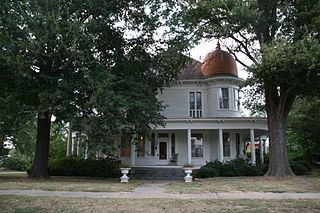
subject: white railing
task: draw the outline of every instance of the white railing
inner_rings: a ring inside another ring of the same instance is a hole
[[[193,110],[191,108],[190,113],[190,117],[195,118],[201,118],[202,116],[202,110],[201,109]]]

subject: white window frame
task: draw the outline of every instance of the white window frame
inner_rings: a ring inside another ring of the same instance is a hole
[[[236,88],[233,88],[233,97],[234,103],[233,101],[234,105],[234,109],[237,111],[240,111],[240,90]],[[236,93],[238,97],[236,99]]]
[[[203,92],[201,91],[189,91],[188,94],[188,111],[189,117],[194,118],[201,118],[203,115]],[[193,93],[194,93],[195,96],[194,101],[194,109],[191,109],[190,100],[190,94]],[[199,108],[197,108],[197,93],[200,93],[201,100],[200,105],[201,103],[201,107]]]

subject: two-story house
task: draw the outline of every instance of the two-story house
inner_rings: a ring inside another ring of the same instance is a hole
[[[164,88],[162,93],[158,97],[167,107],[162,113],[166,118],[165,123],[165,127],[160,126],[153,129],[150,137],[139,136],[136,143],[132,143],[131,139],[124,136],[119,136],[114,139],[118,150],[118,156],[120,160],[133,166],[145,166],[176,165],[181,166],[185,164],[192,164],[196,166],[204,165],[210,161],[218,160],[222,162],[240,157],[244,157],[245,143],[251,142],[252,147],[258,137],[267,133],[267,122],[266,118],[241,117],[240,106],[239,85],[244,80],[238,77],[238,72],[236,63],[232,55],[225,51],[221,50],[219,43],[218,43],[215,51],[208,54],[203,63],[194,60],[185,67],[180,73],[177,81],[171,83],[169,87]],[[255,162],[255,152],[252,152],[252,162]],[[69,141],[70,147],[75,147],[71,145],[72,134]]]

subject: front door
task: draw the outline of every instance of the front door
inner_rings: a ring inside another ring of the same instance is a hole
[[[162,160],[167,160],[167,142],[159,142],[159,159]]]

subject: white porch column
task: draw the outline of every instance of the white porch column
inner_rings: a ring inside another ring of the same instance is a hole
[[[224,161],[223,150],[223,130],[221,129],[219,129],[219,161],[222,162]]]
[[[86,140],[85,145],[85,159],[88,159],[88,144]]]
[[[264,139],[263,142],[264,149],[264,153],[267,153],[267,148],[266,139]]]
[[[81,139],[79,137],[77,141],[77,146],[76,155],[79,156],[80,156],[80,143]]]
[[[250,133],[251,147],[251,158],[252,164],[255,164],[256,163],[255,148],[254,133],[254,129],[250,129]]]
[[[171,145],[172,141],[172,138],[171,137],[172,133],[171,132],[167,133],[169,134],[168,140],[169,138],[167,150],[168,151],[168,155],[169,159],[168,157],[169,161],[172,157],[171,149],[172,143]]]
[[[263,152],[264,154],[264,149],[263,142],[261,137],[259,137],[259,147],[260,161],[261,162],[263,163],[264,161],[264,155]]]
[[[192,161],[191,148],[191,129],[187,129],[187,152],[188,160],[188,164],[189,164],[193,163],[190,161]]]
[[[72,132],[70,124],[69,125],[68,137],[67,142],[67,151],[66,155],[69,156],[72,154]]]
[[[131,157],[131,166],[134,166],[135,165],[136,153],[136,148],[135,139],[136,135],[133,135],[131,141],[131,151],[130,155]]]

